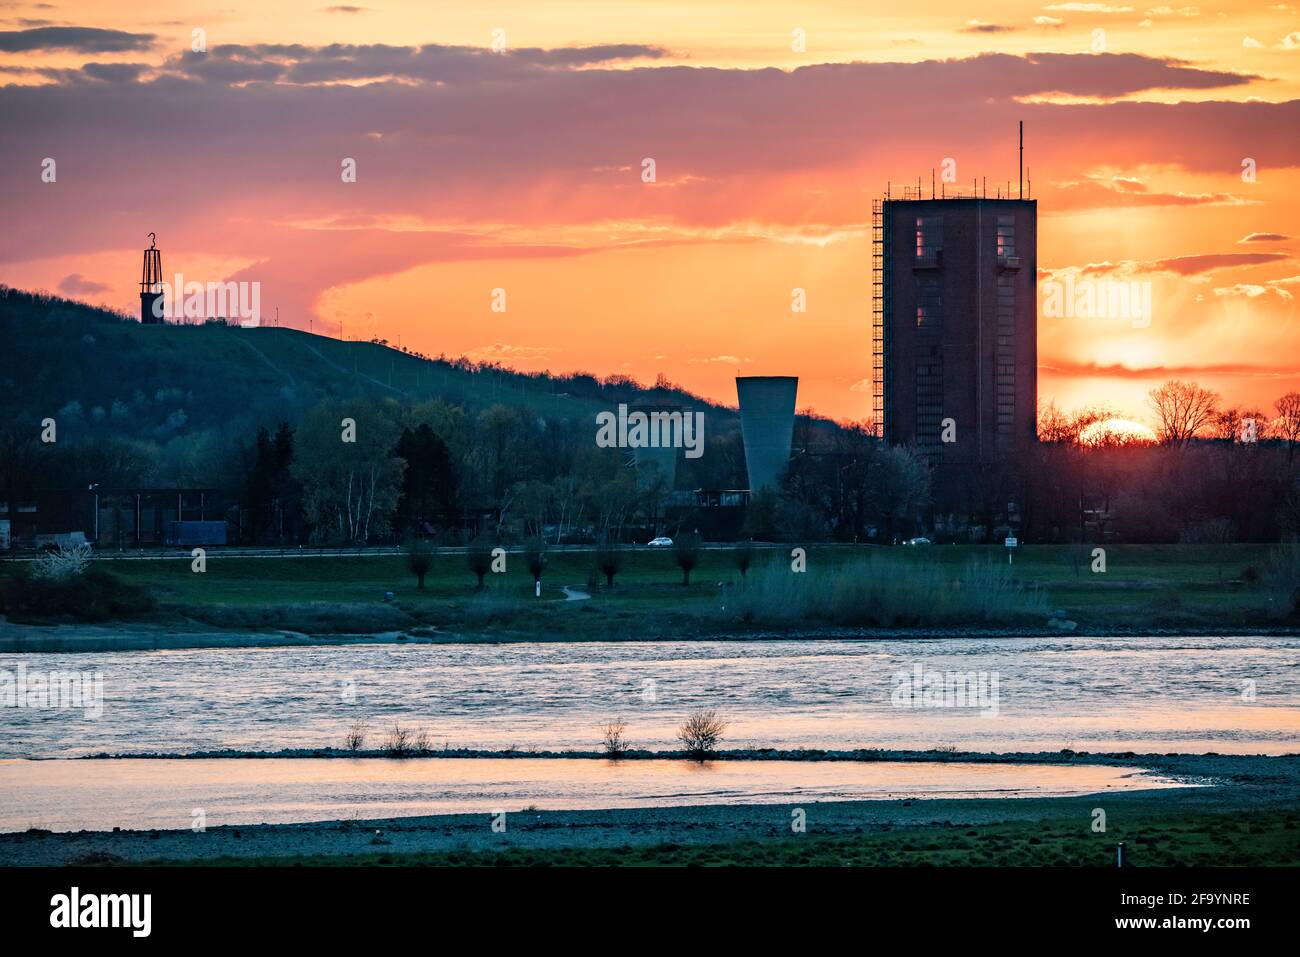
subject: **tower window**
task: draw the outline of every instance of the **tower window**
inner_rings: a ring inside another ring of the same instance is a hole
[[[918,260],[934,260],[943,247],[943,240],[942,217],[936,216],[916,217],[916,255]]]
[[[997,255],[999,259],[1015,256],[1015,221],[1013,216],[998,216],[997,227]]]

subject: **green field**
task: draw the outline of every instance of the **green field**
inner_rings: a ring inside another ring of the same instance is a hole
[[[1135,867],[1233,866],[1294,866],[1300,859],[1300,811],[1262,810],[1214,814],[1152,814],[1127,817],[1122,824],[1112,823],[1105,834],[1094,833],[1076,817],[1068,820],[1024,821],[977,826],[939,825],[900,828],[863,834],[819,836],[814,833],[775,840],[720,844],[665,844],[641,847],[517,849],[506,851],[458,851],[408,854],[388,853],[270,858],[223,858],[182,863],[221,866],[478,866],[501,867],[571,866],[835,866],[897,867],[934,866],[1026,867],[1035,866],[1115,867],[1117,843],[1124,841],[1127,863]]]
[[[595,557],[589,552],[552,552],[544,575],[542,599],[534,598],[532,578],[521,555],[509,555],[505,573],[488,575],[485,590],[478,592],[463,554],[438,554],[422,591],[401,556],[275,558],[225,557],[215,549],[208,554],[206,573],[194,573],[188,560],[103,561],[114,576],[145,588],[158,601],[157,617],[187,618],[227,627],[294,627],[295,619],[306,617],[301,629],[320,632],[423,626],[454,631],[539,637],[686,637],[703,634],[742,634],[774,624],[736,616],[745,592],[791,575],[789,545],[759,550],[745,580],[734,566],[731,549],[705,549],[686,587],[671,551],[629,550],[613,587],[591,586]],[[1028,546],[1018,549],[1010,569],[1001,546],[943,546],[900,548],[811,546],[807,551],[807,570],[797,582],[813,586],[835,574],[876,576],[887,591],[925,574],[959,583],[980,569],[1004,579],[1036,609],[1031,614],[992,613],[971,626],[1034,626],[1059,610],[1082,629],[1272,627],[1283,623],[1277,589],[1255,580],[1268,565],[1268,545],[1107,546],[1105,572],[1092,572],[1091,546]],[[880,624],[884,627],[941,626],[920,608],[914,616]],[[589,600],[565,601],[564,585],[592,595]],[[775,626],[782,631],[795,627],[788,621]]]

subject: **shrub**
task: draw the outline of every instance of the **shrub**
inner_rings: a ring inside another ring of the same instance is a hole
[[[417,732],[411,729],[401,727],[399,723],[395,723],[388,733],[383,744],[383,749],[389,757],[400,758],[410,757],[414,754],[430,751],[430,741],[428,733],[423,730]]]
[[[743,578],[747,576],[747,573],[753,562],[754,550],[751,541],[745,541],[737,544],[733,551],[733,562]]]
[[[597,549],[595,555],[596,566],[600,573],[605,575],[607,587],[613,587],[615,575],[622,570],[623,562],[623,551],[616,546],[605,541]]]
[[[465,623],[471,626],[482,626],[499,621],[508,621],[524,610],[524,603],[517,594],[511,592],[503,587],[484,587],[465,602],[463,611]]]
[[[1271,614],[1279,618],[1300,618],[1300,543],[1294,541],[1280,545],[1271,551],[1267,559],[1263,575],[1264,583],[1268,590]]]
[[[362,749],[366,738],[367,730],[364,722],[359,721],[354,723],[348,731],[345,738],[345,746],[347,750],[355,752]]]
[[[59,544],[55,550],[42,553],[37,559],[32,562],[31,572],[32,578],[46,580],[61,580],[84,574],[88,568],[92,557],[91,547],[87,544],[80,544],[69,548]]]
[[[608,756],[615,757],[623,756],[631,748],[625,736],[626,722],[620,718],[606,722],[600,726],[602,737],[602,744],[604,751]]]
[[[404,757],[410,754],[410,740],[411,732],[395,723],[384,740],[383,749],[390,757]]]
[[[418,589],[423,590],[425,586],[425,579],[432,566],[436,550],[429,542],[414,536],[407,540],[405,552],[407,567],[418,579]]]
[[[691,572],[698,563],[701,547],[701,541],[699,536],[695,534],[680,534],[674,541],[674,557],[676,563],[683,573],[683,585],[688,587]]]
[[[20,567],[8,578],[0,603],[5,614],[11,617],[50,618],[69,618],[81,621],[101,621],[140,614],[154,609],[154,600],[144,589],[119,579],[94,563],[80,571],[66,569],[51,577],[32,567]]]
[[[492,563],[492,545],[485,539],[481,537],[474,540],[469,546],[466,557],[467,567],[477,578],[476,588],[480,590],[484,587],[484,578],[491,569]]]
[[[687,717],[680,727],[677,736],[688,756],[701,761],[715,751],[727,726],[714,709],[702,709],[694,712]]]
[[[545,547],[540,538],[536,538],[529,541],[525,547],[524,555],[526,564],[533,577],[535,584],[540,583],[543,572],[548,563]]]
[[[1006,567],[998,563],[972,563],[960,574],[930,562],[914,562],[900,558],[877,556],[841,566],[798,574],[781,562],[756,570],[755,577],[727,599],[727,613],[752,623],[794,625],[813,621],[852,627],[936,626],[981,623],[1009,623],[1046,616],[1047,609],[1042,596],[1018,583]]]
[[[1227,518],[1214,518],[1198,521],[1186,522],[1179,531],[1179,543],[1184,544],[1224,545],[1233,541],[1232,524]]]

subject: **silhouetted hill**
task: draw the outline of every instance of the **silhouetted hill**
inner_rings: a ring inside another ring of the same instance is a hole
[[[621,376],[600,380],[590,375],[555,376],[523,373],[456,360],[422,358],[379,343],[343,341],[287,328],[242,328],[215,322],[191,325],[143,325],[134,319],[75,301],[0,287],[0,327],[5,355],[0,390],[7,423],[34,435],[43,417],[57,418],[61,438],[91,432],[165,444],[178,437],[253,435],[258,426],[297,420],[322,398],[364,395],[415,403],[440,398],[476,410],[498,403],[529,408],[544,417],[589,418],[622,402],[664,402],[709,409],[711,422],[734,425],[736,413],[674,388],[643,389]]]

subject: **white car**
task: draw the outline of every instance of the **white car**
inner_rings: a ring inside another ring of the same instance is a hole
[[[648,547],[670,547],[674,544],[671,538],[663,536],[659,536],[647,543]]]
[[[931,540],[926,537],[915,537],[907,540],[904,544],[910,546],[919,546],[932,544]]]

